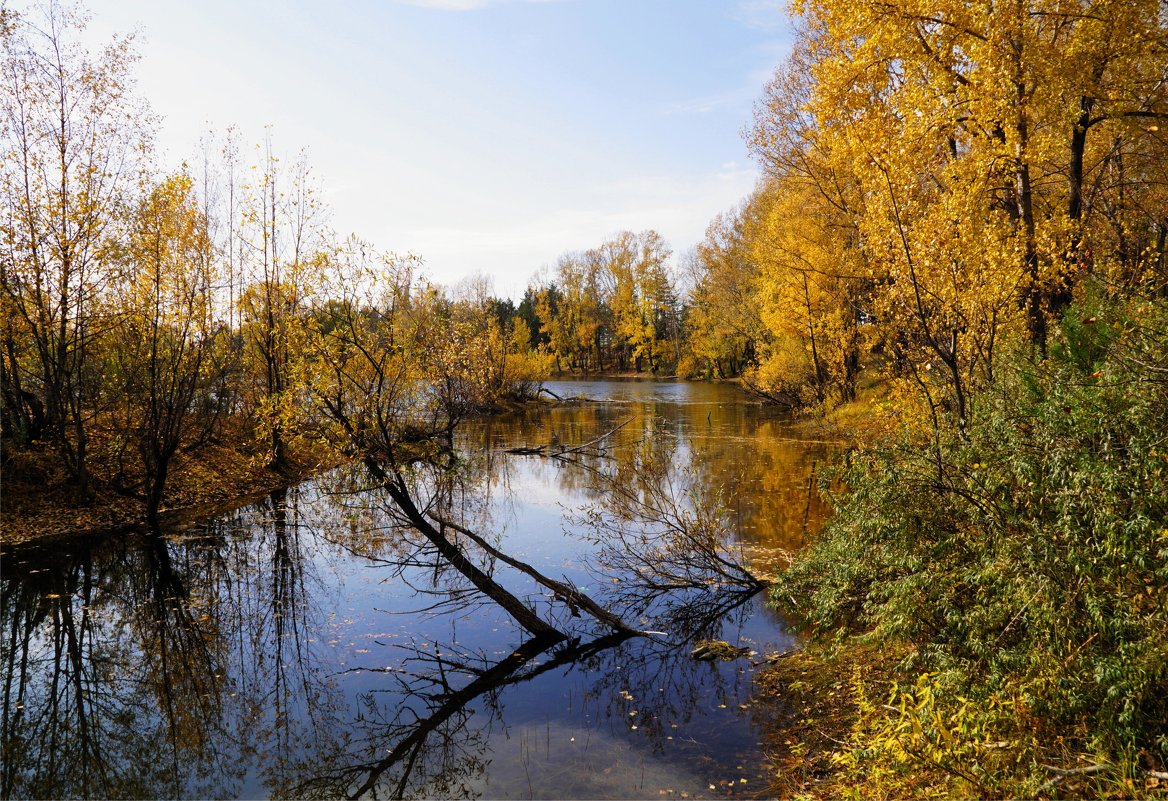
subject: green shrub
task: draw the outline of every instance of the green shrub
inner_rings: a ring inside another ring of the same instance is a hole
[[[969,423],[932,443],[908,442],[852,454],[838,476],[849,490],[836,498],[837,514],[819,541],[802,555],[774,590],[776,602],[794,599],[805,625],[821,638],[899,643],[909,655],[900,667],[906,684],[928,671],[939,715],[1012,707],[1019,732],[1036,726],[1035,741],[1062,744],[1120,766],[1141,759],[1160,770],[1168,758],[1168,309],[1161,299],[1112,303],[1096,300],[1071,309],[1048,359],[1036,364],[1020,352],[1000,374],[996,385],[977,397]]]

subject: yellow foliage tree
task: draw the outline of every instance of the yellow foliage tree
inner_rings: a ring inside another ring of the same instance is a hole
[[[751,144],[787,193],[795,177],[838,216],[839,247],[855,254],[854,270],[871,283],[871,309],[899,368],[923,391],[933,412],[949,410],[964,421],[977,388],[992,380],[1001,342],[1025,330],[1038,355],[1045,353],[1049,320],[1063,312],[1082,276],[1095,271],[1127,283],[1145,280],[1162,262],[1164,219],[1154,174],[1165,145],[1157,123],[1168,111],[1168,94],[1163,77],[1164,20],[1156,1],[1060,3],[1048,0],[1014,0],[1007,4],[942,2],[929,4],[804,0],[794,6],[801,25],[798,45],[789,65],[777,75],[759,109]]]
[[[182,172],[159,183],[140,205],[131,228],[129,255],[131,275],[121,310],[118,342],[111,346],[125,351],[127,430],[142,459],[147,520],[155,528],[172,463],[181,444],[193,447],[199,444],[197,432],[206,432],[206,426],[192,425],[193,418],[211,407],[200,401],[214,379],[212,356],[215,343],[212,301],[215,272],[212,249],[205,218],[200,212],[190,176]]]
[[[25,15],[4,7],[0,33],[3,61],[0,70],[0,291],[5,297],[5,314],[16,319],[7,323],[3,365],[5,416],[52,441],[81,498],[90,495],[89,442],[95,407],[109,399],[96,394],[109,389],[94,372],[97,339],[107,326],[105,297],[119,282],[116,253],[126,231],[126,210],[132,208],[143,178],[151,140],[149,111],[133,94],[131,68],[136,57],[131,38],[115,39],[95,57],[77,42],[86,22],[82,14],[52,0]]]
[[[739,374],[755,360],[756,349],[763,335],[757,291],[758,268],[754,261],[747,231],[749,217],[756,205],[749,202],[734,211],[718,215],[707,228],[705,236],[693,252],[689,267],[692,285],[689,295],[686,322],[687,346],[689,353],[701,366],[705,374],[720,378]]]
[[[259,379],[249,398],[257,426],[268,443],[268,464],[279,469],[289,463],[287,426],[295,416],[296,392],[292,382],[297,373],[296,360],[303,351],[304,324],[310,300],[324,285],[323,271],[328,265],[324,213],[304,154],[286,170],[274,153],[269,139],[262,149],[243,203],[240,227],[241,246],[248,283],[239,296],[240,319],[250,373]]]

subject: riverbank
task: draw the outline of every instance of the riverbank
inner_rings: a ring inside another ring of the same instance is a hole
[[[145,503],[130,494],[117,492],[109,479],[96,481],[93,499],[85,504],[78,503],[63,472],[56,465],[51,451],[19,454],[20,464],[5,465],[0,531],[0,545],[15,545],[31,541],[103,534],[146,526]],[[204,511],[211,513],[225,505],[237,504],[303,480],[334,463],[327,455],[298,452],[294,463],[282,471],[269,468],[265,454],[248,452],[223,443],[208,445],[178,461],[169,480],[161,513],[165,523]]]
[[[32,541],[104,534],[146,527],[145,502],[129,490],[118,491],[117,485],[135,485],[134,468],[108,457],[114,446],[100,438],[92,445],[95,453],[108,455],[93,460],[93,497],[87,502],[79,502],[52,449],[28,450],[13,454],[3,468],[3,490],[0,499],[0,545],[14,545]],[[239,432],[225,432],[218,442],[205,445],[192,453],[179,453],[168,479],[165,500],[160,511],[163,524],[211,515],[228,506],[239,505],[276,490],[296,484],[339,464],[343,458],[333,449],[298,438],[288,446],[288,464],[280,469],[270,467],[267,453],[231,443],[251,443],[251,437]],[[528,405],[560,402],[539,397],[523,401],[502,399],[480,416],[510,414]]]
[[[853,702],[853,687],[866,670],[869,682],[880,669],[874,654],[857,651],[833,658],[824,651],[813,647],[778,658],[755,676],[756,695],[783,711],[775,724],[764,729],[764,751],[773,767],[772,784],[767,788],[766,797],[785,798],[826,799],[842,797],[847,786],[838,764],[844,753],[852,747],[848,740],[859,718],[858,706]]]
[[[900,646],[850,645],[844,648],[816,644],[776,661],[755,677],[756,699],[783,709],[781,719],[765,729],[764,750],[773,769],[772,782],[763,796],[821,801],[840,798],[972,798],[1002,797],[1168,799],[1168,776],[1143,764],[1133,777],[1121,767],[1075,746],[1086,741],[1083,726],[1038,741],[1027,727],[1040,725],[1036,719],[1017,719],[1013,732],[986,737],[974,713],[949,714],[952,699],[935,698],[925,673],[910,687],[900,665],[914,655]],[[985,777],[994,777],[993,787],[984,783]]]
[[[895,407],[891,397],[892,389],[890,381],[876,373],[861,375],[857,385],[855,398],[832,408],[825,413],[806,411],[791,413],[790,424],[792,429],[809,438],[848,444],[855,446],[867,446],[886,441],[896,433]]]

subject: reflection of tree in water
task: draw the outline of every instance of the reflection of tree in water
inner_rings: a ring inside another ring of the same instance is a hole
[[[698,637],[739,640],[732,630],[741,626],[750,613],[748,600],[717,622],[702,621],[701,631],[678,629],[668,638],[656,637],[632,640],[594,667],[590,675],[594,675],[585,702],[595,704],[595,717],[625,722],[637,726],[639,737],[647,740],[656,753],[686,751],[673,737],[700,716],[706,736],[712,735],[710,718],[703,713],[706,708],[726,708],[728,718],[737,712],[736,699],[748,695],[749,675],[737,665],[700,661],[690,657],[690,648],[682,645]]]
[[[131,554],[139,566],[127,572],[129,610],[135,645],[141,652],[140,675],[149,686],[160,707],[160,724],[166,727],[165,750],[154,759],[166,759],[175,786],[167,791],[174,795],[182,793],[182,777],[192,753],[200,755],[196,765],[212,764],[216,769],[229,763],[226,755],[214,753],[218,745],[208,731],[222,712],[223,649],[213,619],[203,611],[203,599],[191,591],[194,574],[177,566],[166,541],[158,536],[149,536]]]
[[[357,723],[363,735],[357,742],[365,747],[369,760],[340,759],[326,772],[319,773],[298,786],[297,793],[309,797],[363,796],[399,798],[420,797],[473,797],[474,783],[489,762],[488,736],[501,719],[500,692],[569,665],[592,661],[595,656],[626,641],[630,635],[614,632],[583,643],[576,641],[565,643],[538,637],[528,639],[498,662],[466,654],[456,655],[440,645],[434,654],[417,651],[406,662],[409,670],[392,676],[395,688],[376,691],[366,697],[366,714]],[[390,699],[382,705],[376,696],[389,693]],[[474,713],[482,711],[488,718],[481,716],[471,725]]]
[[[656,440],[655,448],[673,450],[668,461],[657,460],[677,474],[696,476],[697,488],[704,502],[712,502],[719,493],[733,501],[730,508],[743,541],[753,546],[796,549],[817,531],[830,510],[827,502],[807,482],[827,459],[831,445],[804,440],[781,418],[755,404],[733,403],[591,403],[530,410],[491,424],[489,434],[472,428],[463,436],[478,445],[502,448],[520,445],[585,442],[625,421],[630,422],[608,441],[603,455],[581,455],[577,461],[585,470],[568,469],[553,460],[529,460],[526,467],[542,478],[552,477],[566,493],[595,497],[595,483],[589,471],[603,469],[620,476],[642,458],[638,448],[642,440]]]
[[[697,637],[718,635],[761,585],[755,583],[746,591],[727,593],[693,581],[679,587],[648,587],[633,605],[621,590],[605,594],[627,602],[620,607],[640,615],[653,614],[651,599],[677,589],[689,592],[656,610],[672,629],[669,641],[653,639],[627,625],[616,612],[500,552],[464,526],[450,520],[474,494],[466,488],[483,480],[483,466],[419,460],[409,465],[369,465],[371,476],[382,490],[380,530],[400,532],[411,545],[377,557],[419,593],[443,596],[430,610],[454,603],[464,607],[475,594],[504,608],[533,636],[498,662],[462,652],[454,642],[415,649],[399,669],[382,669],[390,685],[367,693],[354,744],[367,758],[341,753],[324,761],[329,767],[299,785],[296,792],[314,796],[464,796],[473,793],[474,779],[486,768],[487,732],[502,719],[497,696],[502,689],[570,664],[601,675],[586,697],[608,700],[602,715],[623,721],[642,713],[646,736],[662,751],[673,727],[685,723],[700,700],[723,699],[723,708],[743,693],[741,687],[727,688],[723,672],[687,658],[677,645]],[[637,456],[607,473],[587,466],[581,471],[606,481],[606,492],[659,502],[665,472],[675,457],[675,438],[656,436],[651,430],[635,442]],[[516,597],[496,580],[500,562],[552,591],[553,600],[571,610],[571,616],[558,615],[551,604],[538,616],[534,605],[513,612]],[[609,627],[608,635],[570,635],[564,625],[582,616],[584,630]],[[359,495],[366,520],[374,520],[370,492]],[[491,718],[471,726],[472,701]],[[576,460],[603,457],[576,452],[571,469],[582,467]],[[410,580],[414,574],[431,577],[425,588]],[[338,486],[337,497],[355,497]],[[641,710],[627,709],[639,697]]]
[[[186,586],[174,569],[165,545],[156,538],[134,543],[113,540],[97,553],[81,543],[69,551],[29,549],[5,558],[26,568],[19,573],[6,569],[3,584],[4,665],[3,796],[149,797],[181,795],[187,758],[195,751],[201,764],[215,764],[221,787],[231,776],[230,760],[216,760],[212,741],[204,735],[207,719],[217,713],[216,657],[208,648],[207,631],[190,606]]]
[[[648,741],[653,751],[684,760],[702,749],[674,739],[703,705],[718,704],[729,707],[746,694],[744,673],[736,668],[695,661],[674,642],[614,633],[583,641],[554,642],[532,637],[498,660],[459,652],[456,645],[433,643],[429,649],[414,649],[398,668],[370,672],[384,673],[387,685],[365,694],[361,717],[346,724],[354,727],[352,750],[304,765],[307,778],[291,792],[306,797],[474,797],[481,792],[480,778],[491,758],[490,737],[504,726],[502,693],[546,674],[574,672],[585,683],[579,714],[590,714],[595,722],[610,721],[617,729],[638,728],[637,738]],[[740,710],[727,711],[727,720]]]
[[[344,732],[327,727],[341,702],[325,678],[333,653],[323,641],[328,627],[320,601],[325,595],[324,583],[314,573],[321,545],[314,528],[301,513],[301,489],[278,490],[257,504],[206,527],[205,536],[216,547],[196,552],[213,555],[203,580],[213,591],[209,601],[233,670],[229,692],[231,714],[220,723],[222,732],[250,759],[269,792],[283,795],[295,768],[307,754],[335,748],[346,739]]]
[[[250,758],[260,760],[273,788],[285,782],[280,773],[299,752],[319,747],[324,736],[312,718],[332,701],[308,650],[307,558],[293,502],[279,492],[252,510],[224,517],[187,542],[154,535],[111,539],[101,548],[23,549],[5,557],[6,566],[15,563],[25,569],[4,571],[2,600],[4,693],[3,796],[94,797],[230,797],[240,794]]]

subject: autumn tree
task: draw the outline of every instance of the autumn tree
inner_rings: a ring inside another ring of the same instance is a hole
[[[454,300],[436,291],[424,296],[417,310],[417,317],[427,346],[422,352],[421,364],[429,390],[427,408],[428,430],[441,432],[449,438],[457,424],[472,414],[491,409],[501,394],[506,369],[507,343],[498,321],[491,312],[492,298],[485,290],[477,296]]]
[[[585,251],[566,253],[560,258],[549,281],[531,290],[533,303],[516,311],[528,316],[533,309],[535,319],[528,321],[529,331],[537,331],[540,342],[554,356],[558,366],[587,371],[632,368],[638,371],[645,367],[656,372],[679,361],[681,308],[677,290],[667,265],[672,250],[656,231],[649,230],[636,234],[624,231]]]
[[[76,41],[86,22],[80,12],[52,1],[32,17],[6,10],[2,32],[4,55],[0,96],[0,276],[7,317],[3,358],[5,418],[18,421],[28,433],[42,426],[82,498],[90,493],[89,443],[91,421],[105,389],[98,377],[88,374],[95,342],[108,325],[102,300],[119,275],[113,254],[125,233],[125,212],[137,188],[150,143],[149,113],[133,93],[131,68],[137,57],[129,37],[116,39],[94,57]]]
[[[322,260],[327,247],[323,208],[304,153],[288,169],[284,169],[268,138],[260,151],[259,163],[254,166],[241,204],[240,253],[248,283],[240,295],[241,331],[247,346],[247,354],[259,375],[251,403],[256,423],[268,444],[270,466],[281,468],[288,464],[288,423],[294,416],[295,393],[292,382],[302,339],[302,321],[307,310],[307,300],[314,288],[320,285]]]
[[[630,365],[639,372],[645,361],[653,372],[658,371],[668,335],[667,324],[677,302],[666,269],[666,263],[671,254],[670,248],[656,231],[648,230],[637,234],[621,232],[590,253],[602,280],[607,284],[612,317],[612,334],[620,368]]]
[[[465,285],[452,296],[433,294],[431,302],[419,310],[427,328],[426,337],[430,344],[424,351],[423,367],[432,389],[432,396],[440,402],[435,409],[434,426],[443,428],[448,434],[459,421],[469,415],[497,410],[503,402],[528,400],[538,392],[542,381],[551,373],[553,357],[532,351],[525,320],[517,316],[512,300],[495,297],[489,280],[481,277],[473,282],[475,291],[467,292]]]
[[[379,252],[360,239],[353,236],[331,251],[328,275],[328,299],[313,309],[305,343],[307,358],[298,363],[302,375],[300,383],[306,388],[314,410],[314,420],[307,427],[328,443],[376,458],[391,458],[390,448],[410,437],[420,426],[426,402],[421,381],[421,330],[413,311],[420,288],[415,285],[416,260]]]
[[[520,341],[523,349],[531,350],[547,343],[547,337],[544,331],[540,315],[538,310],[540,301],[539,294],[534,287],[530,286],[525,291],[524,296],[516,308],[515,319],[517,331],[520,321],[525,327],[529,338]],[[554,298],[551,304],[554,305]]]
[[[571,366],[589,370],[604,370],[609,355],[612,336],[611,284],[602,270],[598,254],[594,251],[568,254],[561,257],[556,266],[557,282],[562,294],[558,310],[560,330],[553,329],[553,340],[559,347]]]
[[[719,379],[738,375],[754,362],[763,331],[757,295],[758,271],[748,240],[747,221],[751,206],[745,203],[740,208],[717,215],[706,229],[705,237],[696,247],[688,262],[691,284],[686,332],[686,346],[700,371]]]
[[[808,191],[834,214],[840,256],[852,259],[850,270],[872,284],[869,308],[898,364],[927,398],[929,409],[967,420],[972,397],[992,380],[1002,343],[1024,330],[1039,356],[1046,351],[1048,321],[1062,312],[1083,276],[1095,273],[1129,285],[1148,276],[1158,246],[1155,164],[1164,147],[1155,121],[1164,115],[1163,21],[1154,2],[1061,4],[1018,1],[1006,7],[964,3],[929,7],[803,2],[796,6],[801,28],[793,57],[776,75],[759,109],[750,143],[771,176],[795,194]]]
[[[215,377],[212,351],[216,344],[212,302],[215,268],[206,219],[200,211],[190,175],[181,173],[162,180],[140,204],[131,227],[129,254],[131,275],[124,300],[117,347],[126,351],[127,430],[142,459],[147,522],[155,528],[173,461],[181,445],[193,449],[210,431],[198,414],[212,412],[214,402],[206,402]]]
[[[862,338],[859,321],[864,318],[868,283],[862,276],[862,259],[855,247],[850,247],[846,228],[840,230],[838,215],[819,193],[797,178],[764,183],[753,199],[747,237],[757,269],[756,300],[766,334],[760,368],[752,373],[748,384],[767,394],[784,396],[796,404],[823,407],[854,399]]]

